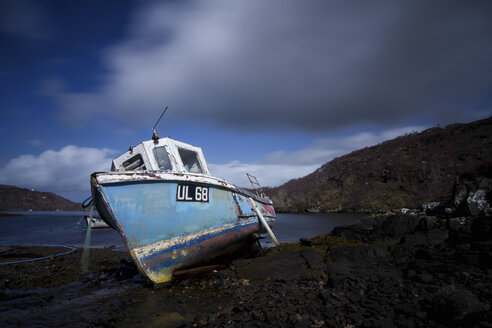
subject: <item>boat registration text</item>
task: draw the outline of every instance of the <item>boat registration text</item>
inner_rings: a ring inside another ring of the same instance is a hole
[[[176,199],[178,201],[184,201],[205,202],[209,202],[209,187],[204,186],[200,186],[192,184],[177,184]]]

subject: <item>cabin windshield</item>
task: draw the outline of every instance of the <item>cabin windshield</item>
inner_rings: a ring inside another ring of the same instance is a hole
[[[171,171],[172,169],[172,165],[165,147],[161,146],[162,147],[157,147],[153,148],[153,151],[154,157],[157,163],[160,170]]]
[[[178,151],[184,166],[185,170],[192,173],[203,173],[203,171],[198,158],[198,154],[196,152],[189,150],[181,148],[178,148]]]

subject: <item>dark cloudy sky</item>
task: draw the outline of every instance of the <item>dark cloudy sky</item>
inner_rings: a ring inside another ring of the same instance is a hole
[[[244,172],[256,174],[264,185],[276,185],[311,172],[334,157],[409,132],[456,122],[468,122],[492,115],[492,1],[248,1],[215,0],[199,1],[0,1],[0,110],[1,126],[0,183],[51,191],[78,201],[90,192],[88,175],[91,171],[108,169],[113,157],[150,136],[150,129],[165,105],[171,107],[158,128],[159,134],[201,146],[214,175],[245,185]]]

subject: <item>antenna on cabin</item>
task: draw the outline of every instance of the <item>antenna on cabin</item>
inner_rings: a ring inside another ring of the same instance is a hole
[[[155,130],[156,127],[159,122],[167,110],[168,108],[168,106],[166,106],[163,112],[160,116],[156,123],[155,124],[152,129],[153,134],[151,139],[155,141],[159,139]]]

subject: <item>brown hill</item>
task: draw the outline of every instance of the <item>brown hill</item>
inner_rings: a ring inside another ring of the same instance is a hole
[[[330,161],[314,172],[302,178],[292,180],[276,188],[267,188],[267,193],[273,200],[278,211],[302,211],[312,208],[316,208],[322,211],[341,209],[347,210],[370,209],[416,208],[424,202],[452,202],[458,196],[462,198],[474,188],[481,184],[492,184],[492,117],[486,119],[466,124],[455,124],[442,128],[436,127],[421,132],[398,137],[374,146],[358,150]],[[491,196],[489,191],[487,197]]]
[[[59,210],[83,210],[80,204],[72,202],[53,193],[35,191],[28,189],[5,185],[0,185],[0,210],[32,210],[36,211]]]

